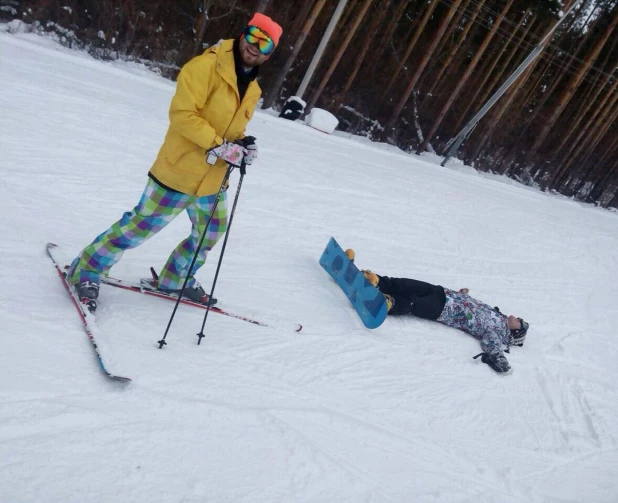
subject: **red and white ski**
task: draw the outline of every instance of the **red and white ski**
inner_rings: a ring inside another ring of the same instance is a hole
[[[176,294],[165,292],[154,287],[149,280],[143,280],[139,282],[134,282],[108,277],[102,280],[103,283],[110,286],[169,300],[176,302],[178,298]],[[296,332],[300,332],[303,328],[301,324],[291,323],[279,321],[269,321],[268,323],[230,312],[217,306],[210,306],[209,311],[215,313],[230,317],[253,324],[266,327],[286,329]],[[206,304],[195,302],[181,297],[180,304],[188,305],[203,309],[209,308]]]
[[[128,383],[131,379],[122,375],[122,370],[121,370],[96,323],[95,317],[78,298],[73,287],[68,283],[64,267],[60,265],[60,260],[55,254],[59,245],[52,243],[47,243],[46,250],[48,255],[52,261],[58,274],[74,305],[83,323],[85,331],[89,338],[99,362],[100,367],[103,373],[112,380]]]

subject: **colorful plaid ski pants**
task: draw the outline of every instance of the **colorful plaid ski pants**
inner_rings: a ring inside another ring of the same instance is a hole
[[[97,237],[80,254],[72,263],[69,272],[69,281],[74,284],[85,281],[100,282],[100,278],[107,276],[111,267],[119,261],[126,250],[139,246],[162,229],[182,212],[186,210],[192,223],[191,233],[172,252],[159,276],[159,284],[161,288],[175,290],[180,289],[210,214],[217,199],[217,195],[196,197],[163,188],[150,178],[136,208],[124,214],[121,219]],[[207,255],[227,229],[227,203],[226,192],[222,192],[198,257],[191,273],[187,286],[191,286],[195,283],[194,275],[205,262]]]

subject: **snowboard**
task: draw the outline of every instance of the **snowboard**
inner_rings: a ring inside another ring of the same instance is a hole
[[[362,273],[346,255],[335,239],[332,236],[320,258],[319,263],[332,278],[346,295],[353,306],[365,327],[372,329],[379,327],[385,320],[387,315],[387,304],[384,295],[375,287],[369,283]]]

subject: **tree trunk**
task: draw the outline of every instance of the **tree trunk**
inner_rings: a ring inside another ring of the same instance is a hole
[[[611,207],[618,208],[618,191],[617,189],[612,200],[610,200],[607,205],[602,205],[602,207]]]
[[[261,13],[265,14],[269,7],[271,0],[259,0],[255,12]]]
[[[498,124],[506,111],[514,101],[519,92],[523,89],[533,73],[536,66],[540,60],[536,59],[519,77],[506,92],[499,102],[499,106],[492,111],[489,119],[484,129],[485,133],[480,138],[473,152],[470,157],[471,160],[476,160],[484,146],[491,137]],[[508,165],[502,170],[502,174],[508,175],[510,169]]]
[[[566,161],[559,170],[557,170],[548,185],[551,189],[557,187],[573,162],[578,158],[581,165],[586,163],[579,158],[584,148],[588,149],[588,154],[586,154],[585,159],[589,157],[603,137],[611,127],[613,122],[618,118],[618,110],[617,106],[618,100],[618,92],[615,92],[613,97],[609,100],[612,93],[618,85],[618,79],[612,87],[612,91],[608,92],[607,99],[595,112],[595,117],[590,119],[593,126],[590,131],[585,140],[580,142],[575,151]],[[597,121],[593,119],[601,112]],[[584,135],[582,131],[579,138]],[[609,101],[608,105],[604,104]]]
[[[318,0],[314,6],[312,11],[305,23],[300,35],[297,39],[291,54],[282,68],[279,72],[273,84],[269,88],[263,103],[263,108],[267,108],[271,107],[279,93],[279,91],[289,71],[297,57],[306,39],[323,7],[327,0]]]
[[[581,134],[574,142],[572,138],[576,131],[585,132],[579,128],[581,123],[597,100],[602,91],[609,85],[616,64],[612,62],[607,69],[607,74],[599,86],[598,82],[601,75],[600,72],[594,84],[591,88],[592,93],[584,98],[582,107],[577,111],[577,115],[570,121],[570,125],[566,132],[560,134],[563,138],[559,146],[553,149],[555,158],[568,142],[573,146],[581,138]],[[606,60],[602,68],[608,67],[607,63],[610,59],[618,41],[618,37],[614,37],[612,48],[608,52]],[[564,162],[565,158],[561,160]]]
[[[588,165],[590,162],[590,158],[598,146],[607,135],[613,124],[618,118],[618,109],[613,108],[604,127],[600,129],[599,133],[593,141],[591,146],[589,146],[588,151],[581,159],[579,164]],[[594,178],[594,174],[598,172],[602,174],[604,165],[600,160],[591,166],[579,182],[577,188],[578,192],[583,187],[584,187],[587,181]],[[607,168],[609,171],[610,167],[608,164]],[[615,167],[618,163],[614,163]]]
[[[195,56],[202,52],[202,44],[208,23],[209,23],[209,17],[208,12],[212,6],[215,0],[203,0],[202,12],[198,22],[194,43],[193,51],[192,55]]]
[[[435,9],[439,2],[438,0],[428,0],[431,2],[427,7],[424,15],[421,21],[407,47],[401,61],[382,94],[383,98],[379,100],[378,106],[376,108],[376,112],[380,110],[385,97],[388,96],[391,89],[398,78],[409,57]]]
[[[468,102],[463,113],[461,114],[459,119],[453,128],[454,131],[459,131],[463,122],[468,116],[468,114],[473,105],[477,108],[483,105],[491,90],[493,90],[496,83],[502,72],[494,72],[498,63],[512,42],[514,37],[521,28],[525,20],[530,14],[526,11],[518,24],[512,31],[508,39],[504,44],[499,54],[489,59],[489,66],[484,69],[484,77],[482,81],[479,85],[474,85],[477,89],[472,98]],[[523,41],[527,36],[534,22],[530,22],[528,27],[522,38]],[[515,48],[511,53],[506,64],[508,64],[518,48],[519,44],[515,44]],[[494,77],[488,86],[487,82],[493,74]],[[478,96],[482,96],[480,100]]]
[[[452,61],[456,54],[460,52],[461,48],[474,24],[481,10],[485,4],[486,0],[481,0],[476,5],[475,9],[463,30],[440,68],[440,70],[434,80],[432,85],[427,92],[427,95],[431,95],[440,83],[446,69],[450,67]]]
[[[606,186],[609,181],[618,171],[618,162],[614,162],[614,165],[609,165],[607,170],[595,184],[591,191],[586,197],[586,202],[595,202],[600,199],[606,188]],[[608,154],[612,155],[612,158],[618,158],[618,134],[612,146],[610,149],[608,149],[603,159],[599,162],[602,163],[607,159]]]
[[[359,0],[349,0],[349,1],[338,22],[338,26],[342,28],[342,31],[345,31],[344,27],[346,27],[349,20],[353,14],[357,4]]]
[[[549,118],[546,121],[540,132],[536,135],[536,139],[531,147],[531,151],[536,151],[545,141],[550,131],[568,104],[580,85],[584,77],[594,62],[618,23],[618,8],[615,9],[612,22],[603,35],[597,42],[577,73],[571,79],[559,98],[558,102]]]
[[[377,45],[376,58],[376,63],[380,60],[385,50],[388,43],[391,39],[394,31],[406,8],[409,2],[406,1],[400,0],[399,5],[394,13],[381,38]],[[377,65],[373,64],[374,69]]]
[[[507,110],[519,95],[520,98],[522,93],[541,61],[541,57],[537,57],[512,84],[490,113],[483,127],[477,128],[474,134],[479,138],[474,144],[474,149],[467,159],[474,163],[478,158],[480,153],[493,134],[498,124]],[[511,75],[506,75],[511,60],[520,48],[516,47],[513,52],[507,63],[499,74],[498,79],[491,85],[497,85],[498,81],[505,81]],[[541,40],[552,27],[542,27],[544,28],[532,38]],[[529,48],[521,45],[522,61],[528,56]],[[504,164],[500,171],[504,174],[508,174],[510,170],[508,164]],[[543,46],[542,50],[544,50],[550,42],[548,40]],[[487,99],[487,95],[485,95],[483,100]]]
[[[335,101],[339,102],[340,107],[343,103],[344,99],[360,69],[367,52],[371,45],[372,44],[366,43],[359,52],[353,66],[354,67],[352,73],[350,74],[341,91],[334,99]],[[374,13],[370,26],[368,28],[368,33],[376,33],[378,28],[384,17],[388,9],[388,5],[386,3],[382,3],[379,7],[379,13]]]
[[[601,163],[597,163],[598,169],[596,167],[594,171],[596,177],[589,173],[579,182],[577,186],[572,192],[576,199],[588,202],[594,202],[595,198],[593,194],[598,194],[597,199],[607,188],[607,182],[611,177],[614,171],[614,166],[605,166]]]
[[[311,110],[321,95],[335,69],[348,46],[354,36],[373,0],[365,0],[365,1],[352,26],[350,27],[346,36],[326,73],[322,79],[318,87],[314,93],[308,105],[307,110]]]
[[[530,103],[538,93],[538,90],[542,87],[542,83],[548,79],[547,75],[553,67],[562,69],[562,72],[551,77],[551,83],[544,94],[544,98],[538,102],[535,108],[535,112],[542,108],[542,104],[551,96],[554,88],[561,80],[563,73],[567,71],[570,66],[571,60],[560,63],[560,56],[565,52],[556,44],[553,54],[548,52],[543,65],[539,67],[539,69],[536,73],[537,77],[531,84],[529,89],[520,101],[524,104]],[[529,115],[526,124],[526,128],[533,120],[534,113]],[[544,58],[538,58],[541,60]]]
[[[397,104],[394,111],[385,128],[382,137],[386,138],[394,126],[413,90],[430,59],[433,55],[435,50],[462,1],[463,0],[454,0],[454,1],[435,34],[431,44],[426,51],[415,72],[408,84],[408,86]]]
[[[488,87],[486,92],[480,101],[484,102],[494,87],[497,87],[499,82],[504,82],[511,74],[514,67],[517,68],[530,53],[530,47],[536,47],[538,41],[542,40],[543,37],[551,27],[543,25],[535,14],[521,41],[515,43],[513,49],[501,69],[497,72],[495,77]],[[536,67],[542,58],[542,55],[540,55],[531,65]],[[531,34],[533,25],[537,29]],[[530,40],[526,44],[526,37]],[[544,48],[549,45],[545,44]],[[518,62],[515,65],[514,61]]]
[[[495,20],[490,30],[485,39],[477,51],[471,62],[444,105],[437,118],[434,122],[429,132],[417,150],[418,155],[424,151],[436,132],[442,122],[448,111],[477,65],[502,22],[508,11],[511,7],[515,0],[507,0],[506,4]]]
[[[453,33],[459,26],[460,22],[466,13],[467,13],[471,3],[476,0],[465,0],[461,7],[455,15],[452,21],[449,25],[447,29],[436,49],[436,52],[439,53],[444,50],[446,51],[445,47],[448,43]],[[436,60],[440,59],[439,56]]]
[[[302,8],[298,14],[295,18],[294,22],[287,31],[292,34],[296,34],[297,32],[301,31],[306,22],[310,12],[315,5],[315,0],[312,0],[303,2]]]
[[[607,160],[608,164],[612,158],[613,160],[614,166],[618,168],[618,131],[617,129],[615,138],[612,145],[606,151],[604,155],[600,158],[599,163],[604,164]]]
[[[564,74],[570,67],[576,54],[579,49],[579,45],[572,52],[571,57],[568,62],[560,63],[559,59],[560,55],[564,53],[564,49],[560,46],[562,39],[566,37],[575,24],[580,19],[580,15],[586,3],[584,0],[578,7],[572,19],[566,27],[561,31],[561,35],[557,41],[552,45],[553,51],[546,59],[547,61],[544,67],[538,73],[538,78],[532,86],[522,102],[527,103],[531,101],[533,97],[537,92],[541,82],[546,78],[546,74],[554,64],[563,70],[560,74],[552,78],[552,83],[548,89],[542,102],[544,104],[564,75]],[[523,132],[535,118],[537,111],[543,108],[538,102],[535,110],[528,118],[525,126],[521,128]],[[569,9],[573,0],[567,5],[565,5],[565,10]]]
[[[568,61],[560,62],[560,56],[565,54],[565,49],[561,44],[562,40],[567,36],[569,31],[578,20],[577,14],[565,29],[561,31],[561,35],[557,41],[551,44],[552,53],[547,55],[546,62],[539,71],[535,72],[538,76],[533,82],[520,100],[522,110],[528,108],[528,104],[534,101],[534,109],[530,112],[520,116],[519,134],[511,143],[511,147],[506,155],[508,158],[513,150],[519,146],[538,114],[545,110],[544,106],[549,100],[554,98],[554,90],[570,69],[570,65],[576,56],[577,50],[579,50],[579,42],[570,54],[567,52],[570,57]],[[549,76],[550,82],[548,87],[536,101],[535,98],[538,94],[543,82],[548,80],[548,74],[554,66],[561,71],[556,75]],[[585,2],[579,4],[577,12],[580,13]],[[542,58],[538,57],[537,62],[540,64]],[[505,174],[511,170],[507,166]],[[572,2],[564,8],[570,8]]]

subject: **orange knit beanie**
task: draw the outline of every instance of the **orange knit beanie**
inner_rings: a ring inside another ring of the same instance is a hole
[[[263,14],[259,13],[255,13],[251,19],[248,23],[249,26],[255,26],[259,28],[268,34],[272,39],[276,47],[277,46],[283,31],[281,26],[274,21],[269,17]]]

